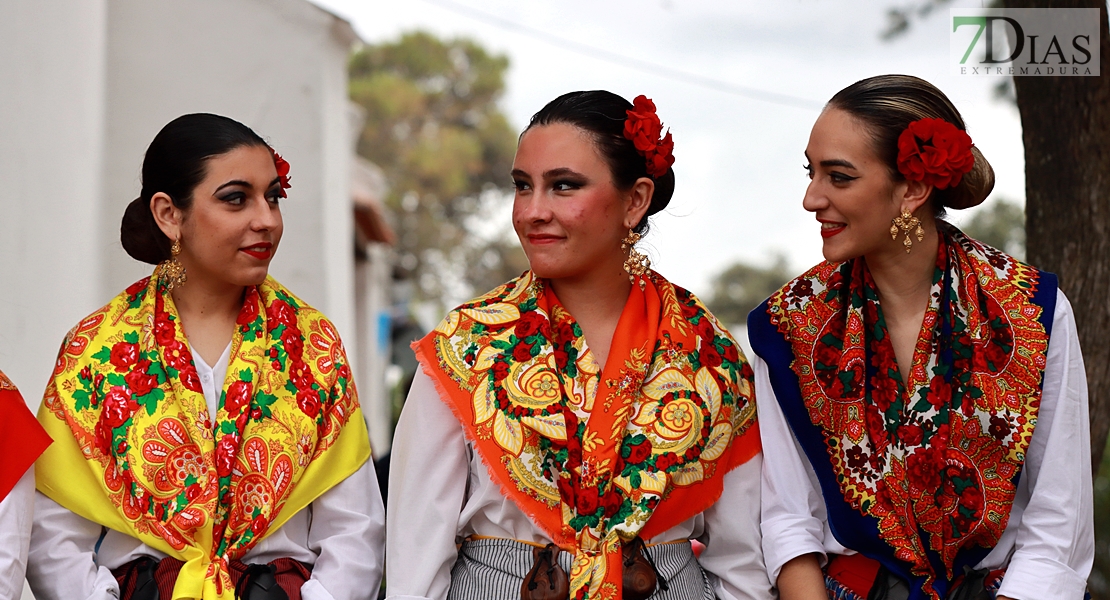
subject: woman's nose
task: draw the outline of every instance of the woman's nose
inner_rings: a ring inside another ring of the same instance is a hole
[[[515,220],[522,223],[528,223],[543,222],[550,220],[551,212],[549,204],[541,194],[532,193],[525,196],[517,196],[515,203]]]
[[[267,198],[261,198],[260,201],[254,203],[254,207],[251,221],[252,229],[261,231],[274,229],[280,224],[281,220],[280,210],[277,204],[271,203]]]
[[[828,202],[827,198],[820,188],[817,181],[811,181],[807,187],[803,199],[803,208],[810,212],[815,212],[828,206]]]

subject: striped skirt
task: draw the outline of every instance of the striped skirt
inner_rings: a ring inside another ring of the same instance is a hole
[[[452,569],[448,600],[519,600],[521,586],[525,577],[533,565],[532,545],[509,539],[474,539],[465,541],[460,548],[458,558]],[[646,547],[646,552],[654,562],[663,580],[667,581],[668,591],[658,587],[650,600],[714,600],[715,594],[707,576],[698,562],[689,543],[668,543]],[[565,573],[570,573],[572,555],[561,551],[556,560]]]

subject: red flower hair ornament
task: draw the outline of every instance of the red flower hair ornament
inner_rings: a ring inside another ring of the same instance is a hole
[[[284,190],[288,189],[291,187],[289,175],[290,167],[289,163],[284,159],[270,146],[270,151],[271,151],[282,191],[282,197],[286,197]]]
[[[656,113],[656,105],[644,95],[638,95],[633,102],[633,108],[628,110],[623,133],[624,137],[633,142],[635,148],[645,159],[648,174],[654,178],[664,175],[675,161],[673,154],[673,143],[670,131],[661,138],[662,124]]]
[[[958,185],[964,175],[972,170],[975,160],[972,150],[972,141],[968,134],[951,123],[939,118],[925,118],[913,122],[899,135],[897,165],[898,169],[908,180],[917,181],[943,189]]]

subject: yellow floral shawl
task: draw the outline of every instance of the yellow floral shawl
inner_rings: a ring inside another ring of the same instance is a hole
[[[227,566],[330,488],[361,467],[370,454],[368,438],[345,352],[332,324],[272,279],[247,289],[232,343],[231,356],[217,414],[210,415],[172,297],[156,276],[139,281],[76,326],[65,338],[38,417],[55,442],[36,464],[37,488],[72,512],[130,536],[184,563],[172,597],[230,600],[235,595]]]

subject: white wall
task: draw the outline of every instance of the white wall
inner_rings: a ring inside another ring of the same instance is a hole
[[[30,406],[37,407],[65,331],[103,303],[102,278],[104,271],[97,257],[105,243],[102,229],[98,226],[104,140],[106,0],[5,0],[0,6],[0,367],[21,389]]]

